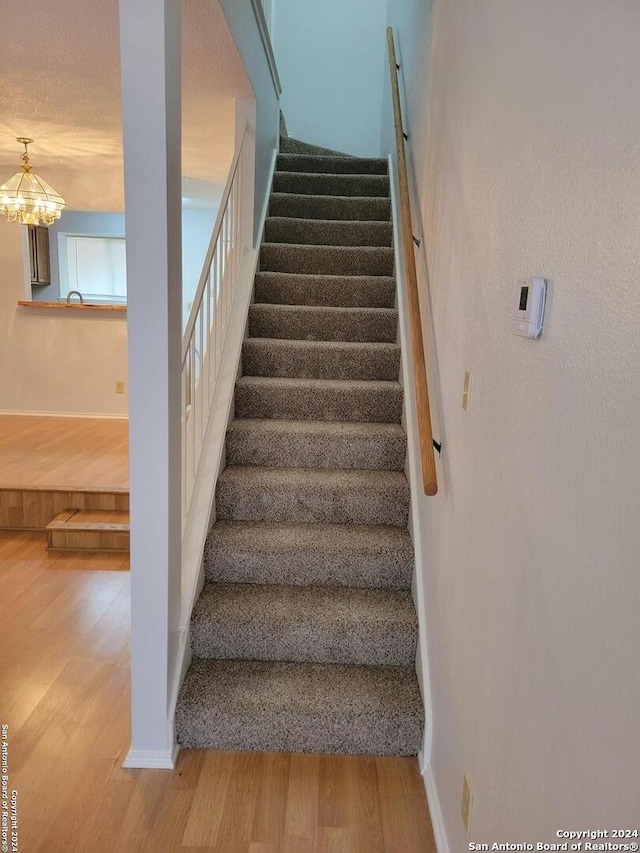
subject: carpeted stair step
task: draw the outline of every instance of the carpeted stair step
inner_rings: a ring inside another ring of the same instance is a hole
[[[332,276],[310,275],[276,272],[258,272],[255,277],[255,298],[257,303],[266,303],[299,306],[315,306],[395,308],[395,281],[392,277],[374,276]]]
[[[407,526],[409,503],[409,485],[403,473],[388,471],[283,468],[230,466],[219,475],[216,491],[216,517],[222,520],[282,522],[393,525]]]
[[[320,379],[344,379],[393,381],[398,378],[400,365],[400,347],[396,344],[329,341],[309,341],[263,338],[249,338],[244,341],[242,353],[243,374],[251,376],[263,376]]]
[[[235,387],[235,417],[226,434],[226,464],[216,483],[214,522],[204,548],[205,585],[192,614],[190,630],[193,658],[178,699],[175,724],[182,747],[297,752],[415,755],[422,746],[423,710],[415,670],[418,630],[411,592],[414,552],[407,527],[411,495],[404,471],[407,438],[401,425],[403,391],[398,379],[400,364],[395,303],[394,258],[387,160],[356,158],[289,138],[283,125],[278,160],[248,322],[250,336],[243,342],[242,373]]]
[[[376,247],[362,246],[356,247],[303,245],[275,243],[263,243],[260,250],[260,269],[268,271],[350,276],[351,275],[371,275],[392,276],[394,272],[394,250],[390,247]]]
[[[279,153],[277,160],[277,171],[339,174],[388,174],[388,160],[381,158],[361,158],[332,155],[317,155],[288,153]]]
[[[351,197],[340,195],[335,196],[308,194],[272,192],[269,204],[269,215],[278,216],[327,220],[329,219],[345,221],[355,220],[364,221],[389,221],[391,214],[391,203],[389,197]]]
[[[280,153],[287,154],[296,154],[316,156],[335,156],[340,158],[357,159],[343,152],[335,151],[335,150],[315,145],[298,140],[292,137],[287,136],[280,139]]]
[[[195,658],[182,687],[176,712],[177,741],[186,748],[356,754],[415,755],[422,747],[423,713],[419,689],[413,666],[401,667],[337,665],[252,661],[218,661]]]
[[[302,172],[294,172],[275,171],[273,182],[273,192],[298,193],[308,195],[330,195],[384,197],[389,196],[389,179],[387,175],[348,174],[317,174]]]
[[[192,653],[199,658],[234,659],[398,666],[410,665],[416,657],[417,621],[410,591],[322,586],[291,586],[275,584],[207,584],[197,602],[191,618]]]
[[[298,468],[333,468],[383,470],[403,470],[406,452],[406,435],[400,424],[343,423],[324,421],[295,421],[259,419],[235,419],[230,425],[226,438],[226,459],[228,465]]]
[[[366,588],[385,588],[410,589],[413,570],[413,548],[408,531],[394,526],[244,522],[217,521],[211,528],[205,545],[204,562],[207,581],[234,583],[326,584]]]
[[[391,222],[377,221],[345,221],[271,216],[266,219],[265,234],[265,242],[276,243],[333,246],[382,246],[389,247],[393,246],[392,227]]]
[[[367,422],[400,423],[402,411],[402,388],[398,382],[339,380],[320,380],[242,376],[235,385],[235,415],[239,418],[273,418],[285,420],[363,421]]]
[[[337,307],[296,305],[277,305],[265,303],[254,303],[249,310],[249,333],[251,337],[303,340],[355,342],[380,342],[395,343],[397,338],[397,313],[395,309],[381,308]]]

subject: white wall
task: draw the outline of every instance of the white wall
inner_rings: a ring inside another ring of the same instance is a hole
[[[115,395],[115,380],[127,380],[126,314],[122,312],[49,310],[17,307],[17,301],[24,298],[24,278],[21,227],[1,219],[0,231],[0,410],[125,415],[127,411],[127,395]]]
[[[237,0],[220,0],[220,4],[251,83],[256,100],[255,111],[255,186],[254,237],[258,239],[257,231],[261,216],[264,199],[270,190],[270,186],[273,152],[278,146],[279,124],[279,92],[271,74],[267,57],[251,2],[237,2]],[[246,105],[241,109],[248,109]]]
[[[401,66],[398,72],[405,133],[412,135],[409,147],[417,151],[424,151],[424,139],[426,131],[427,112],[424,108],[424,94],[429,82],[429,71],[431,55],[433,0],[388,0],[386,24],[394,30],[394,42],[397,63]],[[387,47],[385,33],[385,55],[383,89],[381,150],[385,155],[391,152],[395,155],[395,139]]]
[[[275,34],[276,56],[283,87],[281,103],[289,134],[304,141],[358,156],[379,156],[379,142],[382,101],[387,0],[277,0],[275,11]]]
[[[640,178],[638,82],[640,74],[640,6],[633,0],[603,4],[597,0],[436,0],[432,24],[416,2],[390,0],[390,22],[397,27],[407,81],[425,74],[424,54],[432,25],[434,34],[430,89],[410,93],[408,122],[428,255],[437,365],[431,368],[437,436],[444,444],[439,496],[423,501],[427,559],[422,567],[429,643],[434,735],[431,767],[451,851],[468,849],[460,815],[463,772],[468,771],[475,789],[472,841],[553,842],[556,830],[638,827],[638,768],[640,764],[638,648],[640,467],[637,435],[640,418]],[[551,280],[551,296],[542,340],[532,341],[511,335],[510,322],[515,282],[537,274]],[[471,410],[461,410],[464,370],[472,370]]]

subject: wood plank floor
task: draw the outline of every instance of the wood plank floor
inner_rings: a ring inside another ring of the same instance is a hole
[[[436,853],[424,791],[415,759],[181,751],[175,771],[124,770],[121,765],[129,744],[129,671],[128,648],[129,592],[128,558],[124,555],[47,553],[45,534],[0,532],[0,722],[9,726],[9,789],[18,790],[19,850],[39,853],[315,853]]]
[[[128,421],[120,419],[76,418],[12,415],[0,415],[0,488],[33,487],[52,489],[128,489],[129,482],[128,463]]]

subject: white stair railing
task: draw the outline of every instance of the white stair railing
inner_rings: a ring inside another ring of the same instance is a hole
[[[183,530],[187,520],[196,480],[212,404],[214,391],[235,294],[241,262],[245,252],[249,247],[246,238],[247,224],[243,219],[253,214],[244,201],[250,179],[248,133],[245,123],[231,167],[183,339],[182,364],[182,505]]]

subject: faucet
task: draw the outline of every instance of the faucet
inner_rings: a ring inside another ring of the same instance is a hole
[[[74,294],[78,296],[80,300],[80,304],[84,304],[84,300],[83,296],[79,291],[75,290],[72,290],[68,292],[66,302],[67,306],[71,304],[71,298]]]

